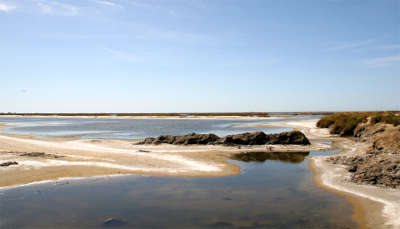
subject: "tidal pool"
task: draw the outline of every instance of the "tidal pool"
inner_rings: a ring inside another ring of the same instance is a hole
[[[238,176],[211,178],[182,178],[133,175],[109,178],[95,178],[71,181],[53,182],[16,188],[0,190],[0,228],[141,228],[300,228],[317,229],[330,228],[335,229],[358,228],[352,220],[352,206],[344,198],[321,189],[314,185],[306,154],[302,153],[281,155],[271,154],[266,156],[258,155],[231,161],[241,166],[243,172]]]

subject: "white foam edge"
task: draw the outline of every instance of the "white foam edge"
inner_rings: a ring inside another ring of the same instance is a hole
[[[337,176],[339,176],[333,173],[335,172],[325,169],[321,174],[321,183],[326,186],[339,191],[352,194],[367,199],[383,204],[382,216],[387,219],[385,225],[390,226],[394,229],[400,229],[400,203],[396,202],[390,201],[364,193],[363,192],[354,190],[332,182],[330,182],[330,178]],[[322,161],[324,157],[313,157],[311,158],[314,162],[315,166],[319,168],[323,168]]]

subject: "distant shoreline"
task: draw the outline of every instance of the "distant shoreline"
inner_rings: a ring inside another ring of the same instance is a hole
[[[150,117],[155,118],[155,117],[160,118],[166,117],[181,118],[206,117],[210,117],[214,118],[221,117],[235,117],[258,118],[264,118],[280,116],[294,116],[327,115],[335,112],[184,112],[180,113],[175,113],[0,113],[0,117],[74,117],[79,118],[83,117],[100,118],[146,118]]]
[[[175,117],[198,116],[204,117],[210,116],[238,116],[243,117],[241,116],[260,117],[269,117],[269,113],[265,112],[209,112],[205,113],[197,112],[184,112],[180,113],[175,113],[0,113],[0,116],[49,116],[72,117],[81,117],[79,116],[88,117],[146,117],[150,116],[159,117]]]
[[[172,116],[174,115],[169,116],[165,115],[166,116],[74,116],[52,115],[0,115],[0,117],[11,118],[53,118],[76,119],[159,119],[182,120],[267,120],[290,119],[295,119],[307,117],[312,117],[310,116],[304,116],[300,115],[296,116],[264,116],[266,117],[258,116],[233,116],[235,115],[227,116],[201,116],[196,115],[190,116]]]
[[[311,118],[317,115],[325,115],[330,113],[312,112],[301,112],[303,113],[295,112],[276,113],[256,112],[232,112],[230,113],[114,113],[116,114],[108,113],[0,113],[0,118],[4,117],[7,118],[62,118],[66,119],[70,118],[81,119],[158,119],[181,120],[261,120],[273,120],[288,119]]]

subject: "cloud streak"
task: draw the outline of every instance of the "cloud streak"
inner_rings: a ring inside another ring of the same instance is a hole
[[[36,5],[40,10],[42,13],[50,15],[57,15],[70,16],[74,16],[78,15],[79,10],[76,6],[64,3],[62,3],[54,1],[50,1],[38,0],[37,2],[36,0]]]
[[[392,56],[377,58],[371,59],[366,61],[365,63],[370,66],[378,66],[376,67],[382,66],[386,66],[394,64],[400,62],[400,55],[396,55],[398,56]]]
[[[11,4],[0,2],[0,11],[8,12],[12,11],[16,9],[16,6]]]
[[[114,2],[103,0],[92,0],[90,1],[100,5],[109,7],[122,8],[120,9],[124,8],[123,6]]]
[[[363,47],[372,43],[376,40],[374,39],[370,39],[366,40],[353,42],[350,42],[335,46],[330,47],[325,50],[327,51],[336,51],[350,49],[358,48]]]

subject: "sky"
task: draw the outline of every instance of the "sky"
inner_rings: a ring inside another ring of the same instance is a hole
[[[400,110],[400,0],[170,0],[0,0],[0,112],[193,112],[310,111],[376,110]]]

